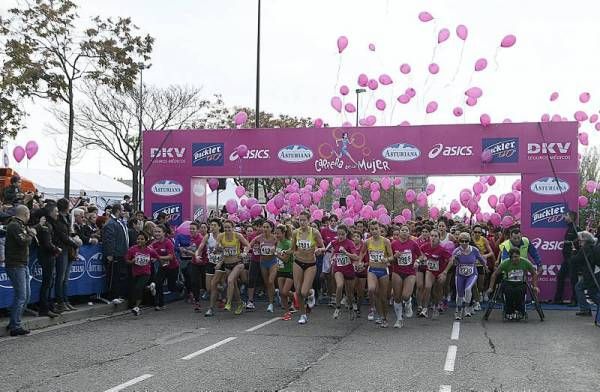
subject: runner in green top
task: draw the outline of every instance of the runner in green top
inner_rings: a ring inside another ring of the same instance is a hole
[[[289,309],[288,296],[293,283],[292,269],[293,261],[292,253],[288,251],[291,247],[291,227],[281,224],[275,228],[275,235],[277,242],[275,252],[278,265],[278,270],[277,274],[279,291],[281,302],[285,312],[281,320],[289,321],[293,317]]]
[[[527,271],[532,275],[532,281],[533,289],[539,295],[539,289],[537,283],[538,277],[537,270],[528,259],[521,257],[519,248],[512,247],[509,251],[509,259],[502,262],[499,267],[492,275],[488,292],[488,296],[493,289],[498,275],[502,273],[503,280],[501,284],[501,289],[504,295],[505,301],[505,306],[504,313],[508,319],[520,319],[525,313],[525,303],[524,301],[526,289],[526,283]]]

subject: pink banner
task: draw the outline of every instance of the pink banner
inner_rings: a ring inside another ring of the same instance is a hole
[[[484,128],[480,125],[448,125],[351,128],[200,130],[148,131],[144,132],[145,208],[153,213],[166,212],[174,222],[202,216],[199,212],[202,204],[193,190],[201,185],[195,177],[286,177],[373,176],[522,174],[522,230],[539,249],[545,267],[542,276],[542,299],[552,298],[558,267],[562,261],[559,248],[566,228],[561,214],[568,209],[577,209],[578,185],[578,157],[577,122],[551,122],[546,123],[493,124]],[[237,152],[241,144],[249,150],[240,158]],[[482,158],[483,150],[492,158],[485,164]],[[558,185],[554,180],[554,172],[560,180]]]

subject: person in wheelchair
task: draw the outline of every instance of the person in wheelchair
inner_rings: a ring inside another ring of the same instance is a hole
[[[489,288],[487,291],[489,297],[495,285],[498,275],[502,274],[502,280],[500,283],[500,291],[504,298],[504,313],[506,319],[513,320],[519,320],[525,316],[525,297],[527,289],[527,273],[529,272],[532,276],[532,285],[536,295],[540,292],[537,284],[538,276],[537,269],[528,259],[521,257],[521,251],[517,248],[513,247],[508,251],[509,259],[504,260],[492,275]]]

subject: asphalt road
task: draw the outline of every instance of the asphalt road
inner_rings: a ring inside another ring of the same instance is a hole
[[[344,312],[339,320],[331,319],[331,309],[321,306],[315,309],[308,325],[297,325],[297,315],[290,321],[274,320],[281,312],[277,309],[275,314],[267,314],[262,303],[257,311],[237,316],[220,310],[216,317],[208,319],[192,312],[190,306],[179,301],[162,312],[147,309],[137,318],[130,314],[35,332],[31,336],[0,339],[0,391],[107,391],[115,387],[130,391],[271,390],[506,391],[600,391],[600,328],[593,326],[591,318],[581,319],[566,311],[546,311],[546,321],[541,323],[532,312],[529,322],[511,323],[501,322],[499,311],[495,311],[488,322],[481,322],[481,312],[473,318],[455,324],[448,311],[437,320],[409,319],[403,329],[380,329],[363,317],[352,322]]]

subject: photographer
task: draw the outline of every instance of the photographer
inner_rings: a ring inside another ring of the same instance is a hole
[[[598,285],[600,282],[600,272],[595,272],[600,266],[600,248],[595,237],[590,233],[586,231],[578,232],[578,240],[580,248],[576,255],[571,258],[571,262],[576,271],[582,274],[582,279],[575,285],[575,289],[580,309],[576,314],[580,316],[591,316],[591,310],[589,302],[586,300],[586,296],[598,305],[600,302],[600,289]],[[600,317],[597,313],[596,320],[596,326],[600,321]]]
[[[34,194],[28,191],[25,195],[20,189],[21,185],[21,177],[14,175],[10,180],[10,186],[5,189],[3,194],[4,202],[8,204],[27,204],[34,198]]]

